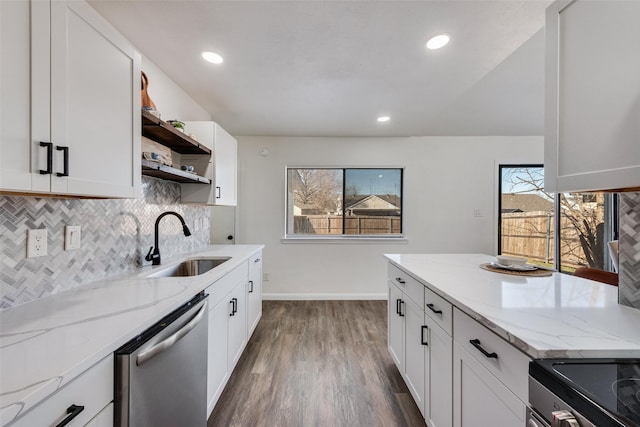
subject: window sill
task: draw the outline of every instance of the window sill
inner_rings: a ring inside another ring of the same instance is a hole
[[[281,243],[290,244],[296,244],[300,243],[305,244],[374,244],[404,244],[408,243],[408,239],[404,236],[383,237],[379,236],[372,237],[360,236],[357,237],[353,236],[342,236],[320,237],[316,237],[302,236],[298,237],[292,236],[288,236],[281,238]]]

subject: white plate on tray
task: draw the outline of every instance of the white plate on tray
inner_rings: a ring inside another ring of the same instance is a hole
[[[511,271],[532,271],[537,269],[539,267],[537,267],[533,265],[526,264],[522,265],[504,265],[494,261],[495,262],[491,262],[491,266],[493,267]]]

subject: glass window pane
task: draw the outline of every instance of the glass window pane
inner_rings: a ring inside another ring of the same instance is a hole
[[[402,174],[400,169],[345,169],[345,175],[344,220],[345,234],[373,235],[394,234],[401,234],[401,196]]]
[[[500,166],[500,192],[499,253],[506,255],[512,255],[526,257],[530,263],[535,263],[553,267],[554,259],[554,205],[553,194],[544,192],[544,168],[538,164],[531,166]]]
[[[341,206],[343,182],[343,169],[288,169],[287,185],[288,200],[287,233],[299,235],[332,234],[342,234],[342,215],[340,211]]]
[[[560,209],[561,271],[573,273],[577,267],[584,266],[598,269],[606,270],[610,263],[607,242],[612,239],[610,228],[605,226],[608,220],[607,208],[609,195],[602,193],[560,193],[559,197]]]
[[[402,199],[402,169],[374,168],[287,168],[287,214],[286,235],[318,235],[400,235],[402,231],[401,213]]]

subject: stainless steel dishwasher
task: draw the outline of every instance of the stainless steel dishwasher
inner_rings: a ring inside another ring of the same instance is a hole
[[[208,313],[206,300],[208,296],[201,292],[188,302],[130,341],[115,352],[116,374],[115,373],[114,425],[124,427],[164,427],[187,426],[191,427],[206,426],[207,360],[207,321]]]

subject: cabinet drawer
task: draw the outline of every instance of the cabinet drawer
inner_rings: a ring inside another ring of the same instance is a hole
[[[54,426],[61,422],[67,415],[67,409],[73,405],[85,406],[83,410],[67,425],[71,427],[76,426],[83,426],[87,423],[112,401],[114,387],[113,383],[114,373],[113,368],[114,364],[113,357],[110,355],[64,386],[47,399],[13,423],[10,427],[47,426]]]
[[[402,290],[404,294],[421,307],[424,305],[424,285],[422,284],[402,270],[394,265],[389,264],[388,273],[388,279]]]
[[[530,359],[506,341],[458,309],[454,309],[454,340],[517,396],[524,402],[528,402],[528,367]]]
[[[425,313],[431,318],[443,329],[450,335],[452,334],[452,330],[453,308],[452,304],[426,287],[424,289],[425,307]]]

